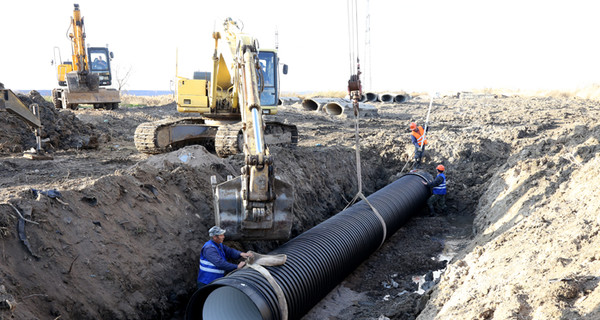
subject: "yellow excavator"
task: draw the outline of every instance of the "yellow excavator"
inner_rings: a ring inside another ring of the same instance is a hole
[[[298,135],[296,126],[277,122],[265,122],[262,116],[276,114],[279,97],[279,63],[276,50],[259,49],[258,41],[251,36],[242,32],[241,22],[227,18],[223,25],[223,32],[213,32],[215,46],[212,72],[196,72],[194,79],[178,78],[177,107],[179,112],[199,112],[201,116],[145,123],[137,127],[135,134],[135,143],[138,150],[147,153],[161,153],[189,144],[213,144],[217,154],[223,157],[243,151],[245,164],[241,169],[242,175],[218,185],[215,177],[211,178],[215,199],[214,203],[216,224],[227,230],[228,239],[286,240],[290,237],[293,218],[293,189],[288,183],[275,178],[273,157],[269,151],[268,144],[296,144]],[[219,45],[223,37],[226,43],[224,51]],[[283,65],[283,74],[287,73],[287,65]]]
[[[77,110],[80,104],[90,104],[96,109],[103,108],[107,110],[117,109],[120,102],[120,94],[118,90],[104,87],[112,85],[110,62],[114,55],[105,47],[87,47],[87,53],[85,42],[86,35],[84,21],[78,4],[74,4],[74,9],[69,28],[67,32],[71,43],[72,61],[62,61],[59,50],[56,46],[54,51],[55,57],[54,62],[58,62],[57,73],[58,83],[60,87],[52,90],[52,97],[55,107],[68,109]],[[56,58],[58,53],[58,61]]]
[[[215,43],[212,72],[195,72],[192,80],[178,76],[177,95],[177,111],[184,113],[197,113],[201,116],[180,118],[176,120],[165,120],[143,123],[137,127],[134,138],[135,145],[140,152],[148,154],[158,154],[168,152],[192,144],[201,144],[212,150],[220,157],[226,157],[243,151],[243,143],[244,107],[240,96],[255,89],[259,92],[260,115],[276,115],[279,98],[279,60],[276,49],[258,49],[258,42],[249,35],[242,32],[241,22],[235,22],[229,18],[224,23],[224,33],[216,32],[212,33]],[[297,126],[274,121],[266,121],[262,129],[266,143],[270,145],[296,145],[298,140]],[[242,49],[236,46],[252,47],[254,51],[253,64],[257,68],[255,81],[245,84],[239,65],[245,63],[236,54]],[[219,44],[223,35],[228,45],[223,50]],[[287,65],[283,64],[283,73],[287,75]]]

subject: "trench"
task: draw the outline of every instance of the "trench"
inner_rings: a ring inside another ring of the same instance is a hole
[[[525,145],[542,133],[549,136],[525,152],[536,154],[537,160],[545,160],[536,153],[545,154],[554,152],[554,139],[563,144],[561,133],[545,131],[559,126],[552,117],[527,126],[518,126],[514,131],[515,123],[497,115],[503,108],[493,104],[475,105],[479,109],[494,109],[490,114],[475,112],[467,100],[451,100],[439,105],[443,107],[452,104],[452,113],[441,116],[434,128],[439,134],[438,139],[446,144],[443,148],[432,148],[427,150],[433,157],[423,165],[432,169],[437,161],[446,161],[453,166],[448,175],[453,184],[449,187],[448,210],[444,215],[429,217],[426,210],[419,212],[393,235],[384,245],[373,253],[305,315],[302,319],[376,319],[383,315],[395,319],[415,319],[418,315],[419,300],[426,298],[427,281],[446,267],[443,261],[460,259],[461,247],[470,241],[473,215],[478,200],[487,189],[492,175]],[[130,318],[152,318],[183,319],[183,312],[193,292],[193,277],[197,264],[193,247],[200,242],[197,235],[183,236],[176,245],[187,249],[168,256],[178,263],[172,268],[168,264],[165,274],[177,269],[178,275],[164,281],[160,276],[131,281],[137,275],[125,271],[120,274],[132,274],[132,278],[124,277],[124,285],[144,283],[148,288],[159,287],[145,296],[151,298],[138,303],[130,302],[130,306],[141,306],[145,308],[112,311],[108,308],[98,313],[108,318],[120,318],[112,315],[126,315]],[[391,138],[389,132],[379,132],[380,128],[396,130],[396,123],[407,122],[416,117],[413,109],[425,110],[428,103],[415,99],[407,102],[407,110],[392,106],[381,106],[382,118],[367,119],[364,125],[374,128],[364,136],[371,139],[370,149],[363,152],[363,162],[374,168],[369,174],[367,195],[387,185],[390,179],[405,164],[397,159],[404,150],[390,140],[404,135],[396,134]],[[310,152],[330,152],[326,139],[322,146],[318,136],[331,133],[328,126],[347,132],[338,120],[326,121],[313,116],[315,123],[308,127],[316,137],[310,145]],[[178,167],[169,167],[162,176],[173,179],[174,200],[180,195],[179,191],[199,190],[198,185],[185,180],[196,171]],[[55,297],[55,302],[43,301],[40,310],[54,304],[58,313],[72,312],[71,318],[90,319],[94,317],[78,317],[83,311],[69,311],[69,301]],[[210,201],[206,192],[190,195],[190,210],[198,209]],[[9,160],[2,163],[6,176],[21,169],[19,161]],[[324,206],[333,214],[342,209],[344,200],[340,197]],[[83,212],[97,215],[104,214],[100,209],[84,207]],[[317,168],[321,163],[303,156],[310,168]],[[47,205],[50,217],[65,210]],[[122,198],[132,204],[144,203],[124,194]],[[151,263],[164,263],[162,250],[159,259],[146,259]],[[257,245],[245,242],[242,247],[256,251]],[[77,229],[70,216],[65,228]],[[33,300],[24,300],[20,310],[29,302],[29,309],[34,309]],[[139,230],[123,226],[118,234]],[[153,210],[148,210],[148,217],[154,219],[160,216]],[[93,167],[94,163],[90,161],[90,165],[80,166],[79,175],[88,173],[80,168]],[[131,295],[135,291],[126,287],[122,295]],[[308,228],[294,230],[294,236],[304,233]],[[269,243],[267,253],[281,243]],[[320,178],[316,175],[308,181],[300,181],[305,185]],[[522,100],[510,99],[509,104],[523,104]],[[157,177],[146,177],[144,181],[155,183]],[[224,170],[218,167],[210,170],[224,174]],[[590,152],[590,146],[586,146],[578,151]],[[20,183],[32,178],[25,175],[23,180],[15,179]],[[20,254],[9,260],[20,262]],[[514,138],[526,138],[517,145]],[[83,221],[88,215],[74,215]],[[63,228],[60,218],[54,226]],[[175,179],[181,172],[190,174]],[[40,202],[38,206],[46,209],[46,203]],[[132,163],[115,162],[127,167]],[[147,235],[139,234],[140,239],[146,240]],[[200,227],[196,224],[196,230],[202,230],[204,223]],[[468,138],[458,139],[468,132]],[[22,279],[23,288],[29,282]],[[21,297],[26,295],[30,292],[20,292]],[[352,176],[338,178],[351,180]],[[90,303],[90,309],[99,307]],[[0,227],[9,226],[1,221]],[[564,118],[561,112],[558,122]],[[148,220],[148,228],[154,224]],[[104,183],[107,188],[114,184]],[[153,299],[156,295],[163,300]],[[504,110],[514,110],[505,106]],[[14,267],[8,271],[21,269]]]
[[[365,260],[336,286],[309,310],[305,314],[290,318],[304,320],[334,318],[349,313],[363,313],[370,309],[376,309],[378,305],[389,301],[392,294],[388,293],[370,296],[374,291],[395,291],[393,298],[406,297],[406,305],[416,310],[423,292],[435,284],[437,278],[425,280],[431,274],[438,276],[444,269],[447,263],[455,256],[457,251],[468,243],[472,228],[474,208],[459,208],[458,203],[464,201],[459,197],[450,197],[447,202],[448,211],[445,215],[429,216],[426,206],[414,214],[410,221],[399,229],[384,245]],[[405,163],[388,159],[384,160],[372,161],[378,165],[374,171],[378,175],[391,176],[403,167]],[[398,267],[393,267],[388,258],[394,256],[401,242],[410,250],[399,255],[407,262]],[[386,187],[385,179],[378,177],[375,184],[371,186],[374,191]],[[234,292],[240,300],[248,302],[237,290],[230,291],[226,289],[219,292]],[[374,150],[373,154],[364,154],[363,163],[368,162],[370,157],[378,153]],[[180,319],[184,319],[186,304],[179,311]],[[416,312],[400,319],[414,319],[418,316]],[[423,233],[432,235],[425,239],[418,236]],[[373,272],[372,268],[381,268],[381,272]],[[333,214],[344,208],[336,208]],[[372,279],[365,284],[364,278]],[[188,301],[195,298],[190,294]],[[219,300],[217,294],[213,298]],[[382,270],[389,270],[388,274]]]

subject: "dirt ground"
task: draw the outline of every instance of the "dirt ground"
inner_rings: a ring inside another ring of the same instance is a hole
[[[437,163],[446,165],[448,181],[447,212],[431,217],[424,208],[307,315],[293,315],[305,319],[595,319],[600,318],[600,290],[596,290],[600,268],[598,206],[597,183],[592,175],[599,163],[600,103],[588,100],[512,97],[461,99],[449,97],[434,100],[424,168],[433,174]],[[44,148],[55,159],[38,161],[21,158],[21,152],[34,146],[34,136],[24,124],[3,112],[0,117],[0,319],[182,319],[186,302],[194,291],[199,251],[213,222],[210,176],[215,174],[221,182],[229,175],[237,175],[242,161],[241,154],[222,160],[200,146],[191,146],[162,155],[150,156],[138,153],[132,140],[136,126],[142,122],[180,116],[173,104],[155,107],[132,107],[109,111],[88,109],[56,111],[35,92],[20,98],[41,104]],[[306,111],[298,104],[281,106],[276,119],[298,125],[299,144],[295,149],[273,147],[277,175],[295,185],[293,237],[342,210],[357,192],[354,151],[354,119]],[[407,125],[412,121],[424,122],[430,100],[417,98],[402,104],[375,104],[379,116],[360,119],[363,191],[368,195],[397,178],[413,152]],[[282,242],[227,242],[238,249],[269,252]],[[30,222],[19,220],[17,212]]]

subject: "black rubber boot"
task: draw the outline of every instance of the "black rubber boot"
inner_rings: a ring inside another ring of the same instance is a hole
[[[436,215],[435,210],[433,205],[428,205],[429,209],[429,214],[430,216],[434,216]]]

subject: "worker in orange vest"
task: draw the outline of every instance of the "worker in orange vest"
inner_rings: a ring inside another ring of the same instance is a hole
[[[410,129],[412,134],[411,136],[412,142],[415,147],[415,151],[414,156],[415,163],[414,168],[418,168],[419,167],[424,153],[425,147],[428,143],[425,138],[425,134],[424,130],[422,126],[417,126],[416,122],[410,122]]]

